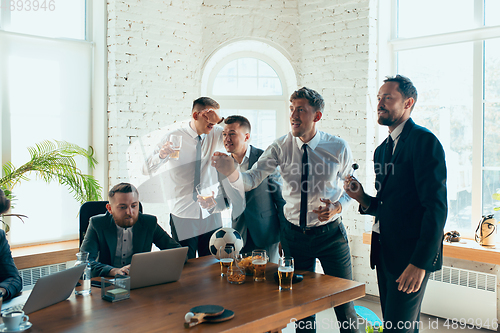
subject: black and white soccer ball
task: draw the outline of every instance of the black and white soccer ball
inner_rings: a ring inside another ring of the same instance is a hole
[[[213,255],[218,259],[220,259],[220,255],[219,250],[221,246],[225,247],[227,245],[233,246],[236,253],[240,252],[243,246],[243,241],[241,236],[238,231],[232,228],[221,228],[214,232],[210,239],[209,246],[210,251],[212,255]]]

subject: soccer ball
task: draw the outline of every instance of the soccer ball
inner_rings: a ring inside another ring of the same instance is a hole
[[[241,236],[237,231],[232,228],[221,228],[214,232],[210,238],[209,247],[211,254],[220,260],[220,255],[219,250],[221,246],[232,245],[234,248],[236,253],[240,252],[243,246],[243,241]]]

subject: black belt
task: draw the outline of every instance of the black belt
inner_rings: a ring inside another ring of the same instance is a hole
[[[341,217],[338,217],[337,219],[324,225],[309,227],[302,228],[289,222],[286,224],[289,228],[290,229],[304,234],[305,235],[318,235],[332,230],[338,228],[341,222]]]

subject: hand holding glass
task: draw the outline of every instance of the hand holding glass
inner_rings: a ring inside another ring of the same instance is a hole
[[[292,280],[294,272],[294,259],[291,257],[280,257],[279,262],[278,272],[279,280],[279,289],[280,291],[287,290],[291,290],[292,288]]]
[[[180,151],[182,144],[182,137],[178,135],[170,135],[171,149],[172,147],[173,151],[169,156],[169,159],[174,160],[178,160],[180,155]]]
[[[213,192],[211,187],[205,185],[199,184],[196,186],[196,190],[198,194],[198,202],[201,208],[204,209],[208,210],[214,208],[216,205],[216,201],[214,198],[214,192]]]

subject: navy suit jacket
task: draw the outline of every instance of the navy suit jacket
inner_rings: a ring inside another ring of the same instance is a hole
[[[361,213],[374,215],[380,226],[380,235],[372,232],[371,265],[372,269],[377,263],[381,254],[389,272],[398,276],[410,264],[430,272],[439,270],[442,266],[443,231],[447,216],[446,169],[444,151],[438,139],[427,129],[417,125],[410,119],[405,124],[393,155],[390,166],[384,175],[383,169],[387,139],[375,150],[374,156],[377,193],[376,197],[372,197],[369,208],[364,212],[360,209]]]
[[[89,252],[89,259],[92,270],[92,276],[107,276],[112,268],[114,268],[113,263],[116,251],[117,243],[117,231],[115,222],[110,213],[106,211],[106,214],[98,215],[91,218],[89,224],[84,240],[80,250]],[[167,234],[158,224],[155,216],[139,213],[139,218],[132,228],[133,234],[133,253],[151,252],[153,242],[161,250],[180,247],[180,245]]]
[[[6,236],[5,231],[0,229],[0,287],[6,289],[7,293],[4,297],[4,301],[11,298],[21,291],[22,287],[22,280],[20,276],[17,268],[12,257],[9,245]]]
[[[280,230],[280,220],[284,221],[283,207],[286,201],[282,198],[281,190],[281,186],[277,178],[277,173],[267,177],[267,181],[263,181],[259,186],[252,190],[245,193],[246,203],[246,207],[243,213],[232,221],[232,227],[240,233],[245,243],[247,239],[247,232],[250,232],[252,239],[258,248],[263,248],[279,242]],[[259,158],[264,151],[250,145],[249,167],[249,170]]]

